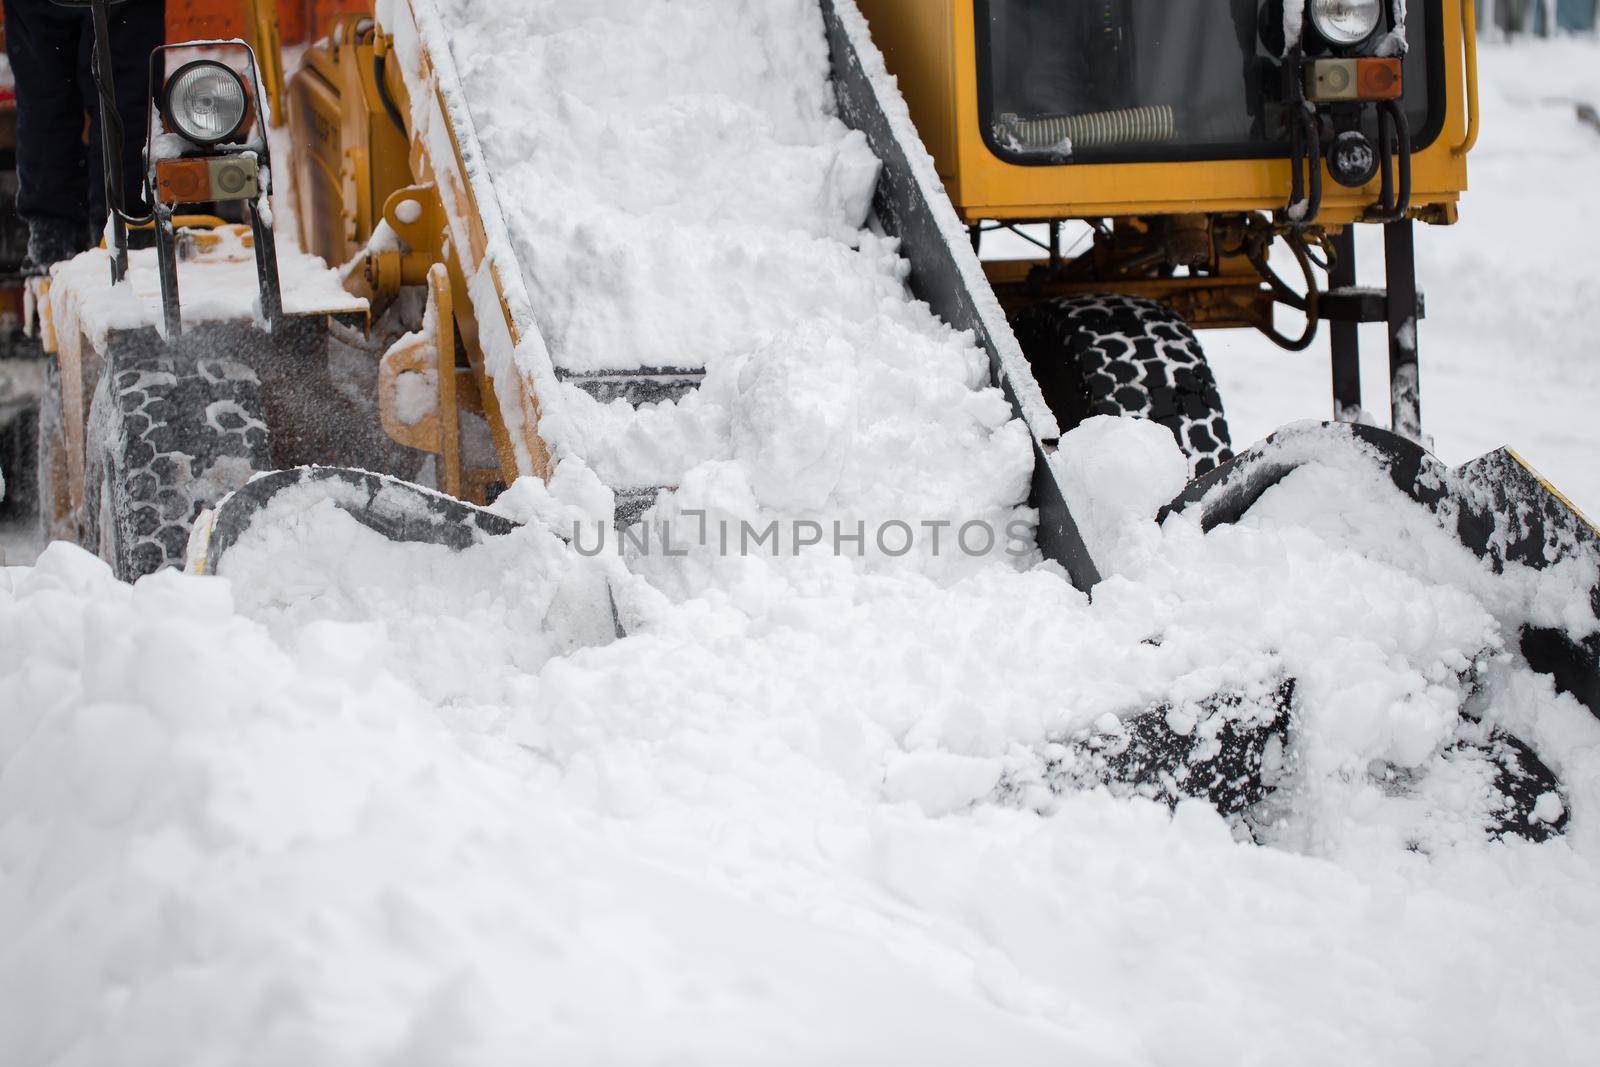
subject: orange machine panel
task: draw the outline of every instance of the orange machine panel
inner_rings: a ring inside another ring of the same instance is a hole
[[[289,19],[280,14],[281,39],[286,43],[302,43],[325,36],[334,16],[346,13],[372,14],[374,0],[286,0],[291,4],[302,8],[302,14],[294,35],[290,34]],[[285,0],[280,0],[280,11],[283,7]]]
[[[167,40],[173,42],[209,38],[228,39],[247,36],[247,0],[166,0]],[[333,15],[350,11],[371,12],[373,0],[278,0],[277,7],[281,42],[286,45],[304,42],[314,35],[321,36]]]
[[[232,39],[246,36],[245,0],[166,0],[167,42],[172,43],[201,39]],[[297,11],[298,3],[291,1],[279,5],[279,19],[288,39],[288,22],[293,18],[303,22],[303,14]]]
[[[247,0],[166,0],[167,42],[174,43],[197,39],[231,39],[245,36]],[[280,39],[285,44],[304,43],[314,34],[320,36],[334,15],[347,12],[371,12],[374,0],[278,0]],[[3,45],[3,12],[0,12],[0,45]]]

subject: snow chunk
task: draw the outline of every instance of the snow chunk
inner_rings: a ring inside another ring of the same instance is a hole
[[[927,815],[936,816],[963,809],[988,794],[997,784],[1004,766],[999,759],[984,759],[937,752],[920,752],[903,755],[892,761],[885,775],[884,794],[891,801],[915,803]]]
[[[1171,432],[1160,424],[1136,418],[1093,416],[1063,436],[1052,460],[1070,511],[1093,558],[1105,574],[1113,573],[1125,540],[1149,535],[1152,520],[1159,510],[1177,496],[1188,480],[1188,463]]]

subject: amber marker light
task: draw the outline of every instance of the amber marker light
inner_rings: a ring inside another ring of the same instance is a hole
[[[158,161],[156,168],[156,194],[159,202],[168,204],[201,202],[209,199],[210,185],[210,168],[206,159],[173,159]]]
[[[1402,94],[1403,85],[1401,60],[1394,58],[1365,58],[1357,61],[1356,81],[1358,99],[1370,101],[1399,99]]]

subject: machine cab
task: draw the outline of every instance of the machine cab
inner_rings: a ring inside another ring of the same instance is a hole
[[[1316,221],[1337,225],[1387,212],[1448,223],[1466,182],[1465,155],[1469,132],[1461,5],[1438,0],[1393,4],[1386,0],[1309,0],[1302,28],[1278,0],[860,0],[958,210],[968,221],[1286,210],[1316,194]]]

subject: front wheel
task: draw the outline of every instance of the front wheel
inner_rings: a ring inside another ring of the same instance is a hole
[[[269,445],[258,380],[251,368],[229,359],[164,356],[108,365],[91,410],[85,473],[85,543],[108,561],[119,578],[130,581],[166,566],[183,566],[190,528],[200,511],[246,483],[257,472],[270,469]]]
[[[1051,299],[1026,307],[1013,317],[1012,326],[1049,406],[1065,430],[1096,414],[1150,419],[1168,428],[1189,460],[1191,477],[1202,475],[1232,458],[1231,439],[1217,385],[1196,335],[1176,310],[1156,301],[1117,295],[1075,295]]]

